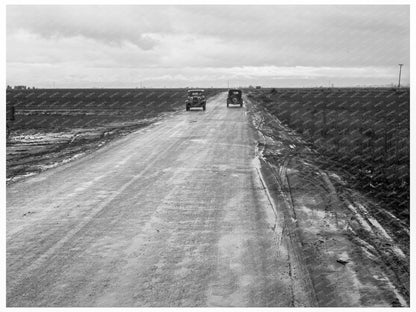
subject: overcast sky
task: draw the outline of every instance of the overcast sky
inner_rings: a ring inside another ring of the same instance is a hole
[[[177,87],[195,86],[216,87],[236,86],[248,84],[279,87],[296,86],[344,86],[397,84],[398,74],[398,63],[404,63],[402,83],[409,84],[410,14],[408,6],[314,6],[7,6],[7,57],[7,84],[43,87]]]

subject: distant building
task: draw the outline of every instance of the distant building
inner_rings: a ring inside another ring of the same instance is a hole
[[[261,86],[256,86],[256,89],[261,89]]]
[[[25,90],[28,88],[26,86],[22,85],[20,86],[14,86],[14,89],[17,90]]]

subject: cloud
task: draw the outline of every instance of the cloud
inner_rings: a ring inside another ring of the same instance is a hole
[[[118,45],[128,42],[136,45],[145,50],[152,49],[157,43],[153,39],[146,35],[146,22],[141,15],[141,11],[132,11],[125,7],[121,6],[114,7],[108,6],[9,6],[7,12],[7,30],[9,34],[22,30],[35,34],[47,39],[71,38],[80,36],[111,45],[117,44]],[[153,29],[164,29],[155,24]],[[151,12],[147,12],[147,17],[151,17]]]
[[[386,75],[386,68],[395,68],[398,63],[410,63],[409,28],[410,19],[408,6],[252,6],[7,6],[7,81],[17,81],[26,67],[26,78],[33,82],[49,81],[53,79],[72,80],[76,84],[75,76],[82,76],[90,82],[109,81],[105,75],[123,83],[130,83],[136,77],[165,81],[173,81],[170,76],[186,83],[188,76],[201,81],[229,76],[244,79],[257,79],[282,77],[288,68],[291,77],[308,77],[312,79],[323,76],[345,78],[361,74],[371,80],[370,75],[375,79],[391,79],[391,74]],[[59,73],[49,77],[37,70],[43,65],[59,69]]]

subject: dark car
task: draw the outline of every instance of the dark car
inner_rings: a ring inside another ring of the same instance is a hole
[[[240,105],[241,108],[243,106],[242,91],[238,89],[230,89],[228,92],[227,102],[227,106],[228,108],[230,104],[235,105]]]
[[[193,107],[201,107],[205,112],[206,108],[206,99],[204,90],[188,90],[186,102],[185,100],[186,108],[187,112],[188,111]]]

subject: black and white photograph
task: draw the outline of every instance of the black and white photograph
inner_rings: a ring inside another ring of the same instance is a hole
[[[411,22],[415,6],[409,2],[328,3],[228,2],[97,3],[66,2],[62,4],[6,1],[3,9],[3,117],[3,246],[3,308],[109,308],[180,308],[319,307],[410,307],[411,289],[410,258],[410,165],[411,137],[410,132],[411,40]]]

